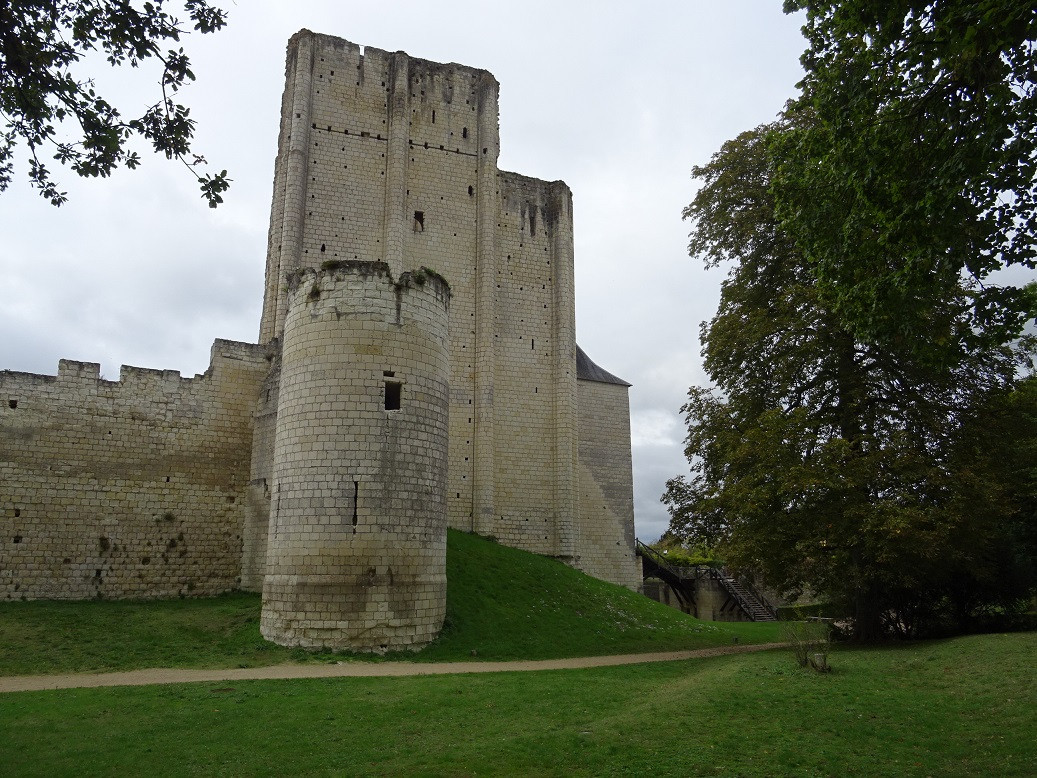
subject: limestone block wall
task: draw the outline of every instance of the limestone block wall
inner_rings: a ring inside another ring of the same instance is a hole
[[[473,530],[476,496],[481,487],[483,514],[494,516],[492,453],[476,487],[476,447],[493,450],[493,320],[490,308],[495,277],[498,204],[497,161],[499,145],[496,80],[486,71],[454,64],[436,63],[303,30],[289,41],[268,250],[266,288],[260,342],[266,342],[282,333],[287,307],[286,278],[298,268],[318,268],[324,260],[385,261],[396,278],[403,272],[429,266],[451,283],[451,438],[454,448],[449,470],[449,513],[452,526]]]
[[[405,273],[395,284],[387,264],[349,261],[320,270],[305,269],[289,276],[287,316],[283,333],[271,490],[271,506],[261,628],[264,636],[280,644],[376,651],[422,646],[437,635],[446,610],[446,488],[448,443],[448,329],[449,287],[435,275]]]
[[[577,566],[588,574],[638,590],[643,580],[635,548],[628,390],[626,385],[583,380],[578,383],[579,423],[579,511],[577,553]]]
[[[576,395],[575,324],[572,233],[572,194],[563,182],[546,182],[509,173],[501,173],[497,244],[498,256],[493,293],[493,393],[494,407],[493,426],[494,514],[483,530],[509,545],[569,560],[574,558]]]
[[[280,365],[280,342],[275,340],[268,344],[270,360],[270,369],[259,390],[253,413],[252,453],[247,496],[246,512],[242,535],[241,588],[246,591],[261,592],[266,571],[266,557],[277,408],[281,374]]]
[[[251,415],[257,392],[269,367],[263,347],[217,339],[206,374],[184,379],[176,372],[123,367],[119,382],[101,379],[98,364],[61,360],[57,377],[0,371],[0,599],[147,598],[212,595],[238,586],[252,432]]]
[[[422,267],[432,267],[450,282],[450,427],[451,455],[448,474],[448,515],[451,526],[494,536],[511,545],[570,560],[574,557],[576,498],[576,435],[575,344],[571,194],[563,182],[546,182],[499,170],[498,83],[488,71],[452,64],[440,64],[303,30],[289,43],[268,252],[266,296],[260,340],[266,342],[282,333],[287,308],[286,277],[299,268],[315,268],[325,261],[385,261],[394,275]]]

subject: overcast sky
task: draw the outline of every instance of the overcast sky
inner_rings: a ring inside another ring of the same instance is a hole
[[[574,194],[577,334],[580,345],[602,367],[630,381],[637,535],[651,542],[668,526],[668,516],[659,499],[667,479],[685,470],[679,412],[689,385],[703,383],[697,328],[715,312],[723,271],[706,271],[686,254],[687,230],[680,213],[694,195],[691,166],[705,163],[725,140],[776,116],[800,79],[801,19],[782,15],[780,0],[686,0],[644,3],[567,0],[521,2],[240,2],[222,4],[230,13],[228,28],[213,36],[189,36],[184,42],[198,80],[181,94],[199,126],[194,150],[235,180],[223,206],[212,212],[200,198],[186,170],[142,150],[143,168],[85,182],[59,167],[54,171],[71,202],[56,210],[27,186],[22,158],[13,185],[0,199],[0,368],[54,375],[60,357],[101,363],[103,376],[117,380],[121,364],[180,371],[185,377],[205,371],[214,337],[254,342],[258,335],[267,230],[287,39],[301,27],[421,58],[488,69],[500,82],[501,169],[567,183]],[[155,100],[156,70],[116,75],[97,72],[97,89],[131,117]]]

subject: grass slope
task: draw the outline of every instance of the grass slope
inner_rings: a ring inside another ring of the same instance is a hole
[[[447,563],[448,589],[447,617],[440,638],[416,658],[443,661],[470,656],[473,649],[480,659],[534,659],[697,648],[741,642],[766,642],[777,640],[776,624],[701,622],[629,590],[590,577],[551,559],[493,543],[477,536],[451,531],[449,535]]]
[[[444,775],[610,776],[635,774],[672,775],[1031,776],[1037,763],[1037,634],[977,636],[888,648],[843,649],[832,654],[834,672],[823,676],[799,668],[786,650],[661,664],[583,670],[465,676],[253,682],[0,694],[0,743],[4,744],[4,773],[11,775]]]
[[[765,642],[777,639],[774,624],[716,624],[697,621],[628,590],[588,577],[556,561],[502,546],[478,537],[452,531],[448,535],[448,616],[440,639],[420,653],[405,655],[418,660],[443,661],[478,659],[544,658],[694,648],[742,642]],[[262,639],[259,633],[260,598],[256,595],[237,593],[211,599],[135,602],[17,602],[0,604],[0,674],[9,675],[163,667],[218,667],[257,666],[294,661],[341,661],[342,655],[281,648]]]

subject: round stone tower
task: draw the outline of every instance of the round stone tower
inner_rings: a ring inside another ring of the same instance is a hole
[[[437,636],[445,614],[446,489],[448,430],[448,284],[428,270],[406,273],[394,284],[388,265],[378,262],[340,262],[294,272],[288,281],[288,309],[284,325],[271,491],[271,510],[261,627],[264,637],[283,645],[374,651],[421,647]]]

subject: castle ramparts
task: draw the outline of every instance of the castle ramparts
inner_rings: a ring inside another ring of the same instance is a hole
[[[188,380],[173,372],[124,368],[120,382],[102,380],[96,365],[62,361],[57,377],[0,372],[0,596],[8,598],[154,597],[207,595],[235,588],[264,592],[262,632],[277,643],[375,650],[421,645],[435,637],[443,617],[445,527],[450,526],[564,561],[595,576],[637,589],[641,580],[634,550],[628,385],[595,365],[576,347],[572,194],[566,185],[499,170],[498,83],[484,70],[418,59],[303,30],[289,42],[268,239],[265,293],[258,345],[215,341],[209,371]]]

